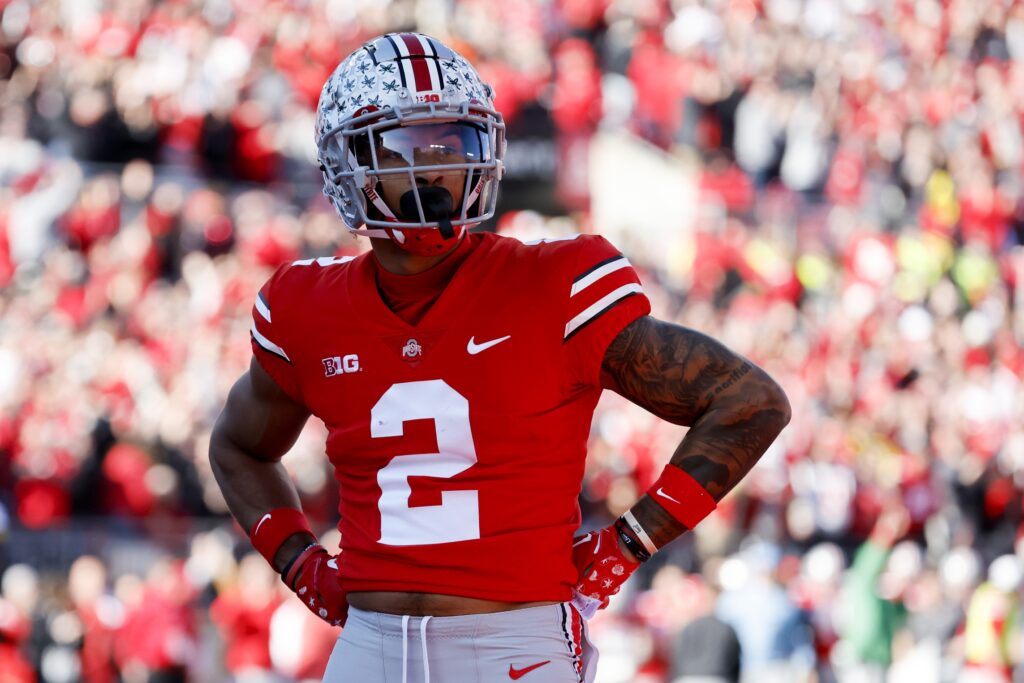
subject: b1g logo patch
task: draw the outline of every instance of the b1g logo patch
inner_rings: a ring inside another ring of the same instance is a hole
[[[324,365],[325,377],[331,377],[343,374],[348,374],[361,371],[358,356],[354,354],[342,356],[329,357],[322,359],[322,364]]]

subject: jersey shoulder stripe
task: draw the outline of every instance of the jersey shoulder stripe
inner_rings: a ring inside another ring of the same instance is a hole
[[[570,296],[574,297],[588,287],[594,284],[603,278],[623,268],[632,267],[626,256],[618,255],[609,258],[596,264],[576,277],[572,286]]]
[[[257,311],[268,323],[272,323],[272,319],[269,304],[263,292],[261,291],[257,293],[255,305]]]
[[[638,283],[630,283],[621,286],[606,295],[585,309],[566,324],[564,333],[563,341],[567,341],[606,312],[627,298],[639,294],[643,294],[642,286]]]
[[[303,305],[331,273],[340,273],[332,267],[348,263],[356,258],[352,256],[331,257],[325,256],[297,260],[280,267],[255,296],[250,334],[255,349],[264,351],[288,363],[293,361],[284,347],[294,342],[294,334],[287,334],[288,320],[300,314],[288,309]],[[274,309],[280,314],[275,325]]]
[[[260,333],[254,320],[252,324],[250,331],[252,339],[264,350],[277,356],[284,360],[290,364],[291,360],[283,348],[276,344]]]
[[[334,265],[339,265],[350,262],[356,258],[352,256],[343,256],[341,257],[323,257],[303,259],[295,261],[290,265],[299,267],[308,266],[315,264],[322,267],[326,267]]]
[[[563,331],[563,342],[569,340],[614,307],[632,296],[644,294],[640,279],[629,260],[602,236],[588,235],[574,247],[574,273],[568,286],[567,306],[565,315],[566,321]]]

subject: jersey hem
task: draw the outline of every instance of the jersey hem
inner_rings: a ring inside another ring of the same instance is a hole
[[[564,602],[573,598],[570,587],[563,586],[556,591],[536,592],[529,593],[512,591],[503,592],[466,589],[462,586],[458,587],[423,584],[411,584],[407,582],[354,581],[341,579],[347,593],[382,591],[420,593],[428,593],[502,602],[519,603],[552,601],[557,602]]]

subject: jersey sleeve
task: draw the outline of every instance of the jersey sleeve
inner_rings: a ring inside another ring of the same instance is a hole
[[[629,324],[638,318],[650,313],[650,303],[644,292],[638,275],[626,257],[601,236],[586,236],[576,241],[578,248],[568,285],[563,341],[568,357],[569,368],[573,382],[600,387],[600,374],[605,351],[613,339]]]
[[[256,296],[252,312],[253,321],[250,332],[252,349],[257,362],[273,379],[283,391],[296,401],[302,402],[298,376],[288,351],[290,338],[285,320],[281,281],[283,275],[288,269],[290,265],[282,265],[263,286]]]

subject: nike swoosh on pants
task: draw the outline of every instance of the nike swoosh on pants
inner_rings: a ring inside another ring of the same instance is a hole
[[[510,663],[509,670],[509,677],[513,680],[518,680],[528,673],[550,663],[550,660],[546,660],[521,669],[515,669]]]

